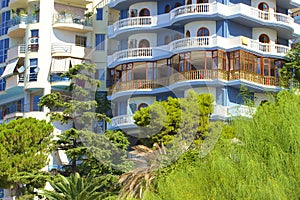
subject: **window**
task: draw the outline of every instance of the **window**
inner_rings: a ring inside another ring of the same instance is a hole
[[[4,40],[0,40],[0,63],[4,63],[6,61],[7,55],[7,51],[9,48],[9,39],[2,39]]]
[[[182,5],[178,2],[175,3],[175,8],[180,7]]]
[[[30,61],[29,76],[29,81],[37,81],[38,65],[38,60],[37,58],[34,58],[29,60]]]
[[[139,43],[139,48],[145,48],[150,47],[150,44],[148,40],[144,39],[142,39]]]
[[[103,20],[103,8],[97,8],[96,20]]]
[[[259,42],[266,44],[264,45],[259,45],[259,49],[264,52],[269,52],[270,50],[270,46],[268,45],[270,42],[270,41],[269,37],[265,34],[261,34],[259,37]]]
[[[33,99],[32,110],[30,111],[41,111],[41,110],[38,104],[39,104],[41,96],[33,96],[33,97],[32,101]]]
[[[8,7],[9,1],[10,0],[2,0],[2,3],[1,8]]]
[[[0,32],[0,36],[3,35],[7,34],[7,33],[9,26],[10,15],[10,11],[6,11],[8,12],[3,12],[1,15],[0,23],[1,21],[0,28],[1,26]]]
[[[86,47],[86,45],[87,37],[83,36],[80,36],[76,35],[75,38],[75,45],[77,46]]]
[[[5,89],[6,82],[5,79],[0,79],[0,91],[4,91]],[[5,68],[3,67],[1,68],[0,69],[0,77],[3,73]]]
[[[188,4],[186,5],[192,4],[192,0],[187,0],[186,4]]]
[[[170,43],[170,37],[169,36],[165,36],[164,41],[165,46],[166,45]]]
[[[190,31],[186,31],[186,38],[189,38],[190,36]]]
[[[266,20],[270,19],[269,18],[269,8],[268,4],[263,2],[264,3],[260,3],[258,6],[258,9],[262,11],[263,12],[259,12],[259,14],[258,12],[259,18]]]
[[[37,29],[32,29],[31,32],[31,37],[39,37],[39,30]]]
[[[95,49],[98,50],[104,51],[105,49],[105,34],[96,34],[95,37]]]
[[[207,28],[203,27],[199,28],[199,30],[197,32],[197,37],[200,37],[209,36],[209,30]]]
[[[150,16],[150,12],[149,9],[145,8],[141,9],[141,11],[139,12],[139,16]]]
[[[39,38],[39,31],[38,29],[35,29],[31,30],[31,36],[30,40],[29,51],[36,52],[38,51],[39,47],[38,36]]]
[[[138,105],[138,110],[140,110],[142,108],[148,107],[148,104],[144,103],[142,103]]]

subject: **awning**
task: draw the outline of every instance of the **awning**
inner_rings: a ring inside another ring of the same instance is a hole
[[[66,154],[64,150],[58,150],[58,154],[62,165],[68,165],[70,163]]]
[[[1,74],[1,79],[6,77],[12,75],[16,66],[18,62],[19,58],[18,57],[17,59],[10,61],[5,68],[5,69],[2,75]]]
[[[50,69],[51,73],[64,73],[68,71],[70,66],[70,58],[52,58],[51,67]]]
[[[82,64],[83,60],[74,58],[71,58],[71,65],[74,66],[80,64]]]

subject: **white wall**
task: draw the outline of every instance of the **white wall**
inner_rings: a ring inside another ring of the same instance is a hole
[[[185,32],[184,32],[185,34],[187,30],[189,30],[191,34],[191,37],[195,37],[197,36],[197,32],[199,28],[204,27],[208,28],[210,35],[211,36],[216,35],[216,22],[214,21],[198,21],[196,22],[192,22],[185,25]]]
[[[136,34],[129,36],[128,41],[128,47],[130,42],[133,39],[137,40],[137,48],[139,43],[139,42],[144,39],[147,39],[150,43],[150,47],[154,47],[157,46],[157,34],[155,33],[149,33],[145,34],[144,33],[140,34]]]
[[[269,6],[269,12],[273,12],[276,11],[276,0],[252,0],[251,2],[251,6],[257,8],[258,8],[258,6],[259,4],[264,2],[268,4]]]
[[[265,34],[269,36],[270,40],[270,44],[275,44],[275,42],[277,39],[277,32],[274,30],[266,28],[253,28],[252,31],[252,37],[253,39],[258,41],[261,34]]]
[[[144,7],[145,8],[149,9],[151,17],[152,16],[158,15],[157,14],[157,3],[155,2],[141,2],[143,3],[138,3],[134,4],[129,7],[129,11],[131,9],[136,9],[137,11],[137,15],[139,15],[140,9],[141,11]]]

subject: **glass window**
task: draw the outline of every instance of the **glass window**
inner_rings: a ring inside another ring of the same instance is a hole
[[[142,39],[139,43],[139,48],[146,48],[150,47],[150,44],[148,40],[144,39]]]
[[[6,11],[8,12],[3,12],[1,15],[0,23],[1,21],[0,27],[1,27],[0,31],[0,35],[4,35],[7,34],[8,29],[9,27],[10,15],[10,11]]]
[[[9,40],[8,38],[6,39],[0,40],[0,63],[4,63],[6,60],[7,56],[7,52],[9,48]]]
[[[145,8],[141,9],[141,11],[139,12],[139,16],[150,16],[150,12],[149,9]]]
[[[9,1],[11,0],[2,0],[2,4],[1,7],[3,8],[8,7]]]
[[[103,20],[103,8],[97,8],[96,20]]]
[[[0,79],[0,91],[4,91],[5,89],[6,82],[5,79]],[[0,77],[3,73],[5,68],[3,67],[1,68],[0,69]]]
[[[104,51],[105,49],[105,34],[96,34],[95,37],[95,48],[96,50],[100,50]]]
[[[209,30],[207,28],[203,27],[199,28],[199,30],[197,32],[197,36],[200,37],[209,36]]]
[[[77,46],[86,47],[87,37],[83,36],[80,36],[76,35],[75,38],[75,45]]]

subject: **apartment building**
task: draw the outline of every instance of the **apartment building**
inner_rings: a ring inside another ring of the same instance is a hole
[[[193,89],[199,93],[210,93],[215,97],[213,119],[218,120],[227,120],[233,116],[240,115],[248,116],[252,109],[244,105],[243,99],[240,94],[240,89],[242,85],[247,87],[251,97],[257,105],[268,98],[268,92],[277,92],[281,89],[279,84],[278,70],[282,67],[285,55],[290,49],[292,41],[299,37],[300,31],[299,26],[290,15],[290,9],[299,7],[300,1],[293,0],[176,0],[136,1],[112,0],[109,4],[110,8],[120,11],[120,19],[108,27],[108,38],[118,44],[118,49],[108,56],[108,78],[107,82],[110,87],[110,97],[114,105],[114,116],[111,129],[122,129],[130,134],[134,134],[138,131],[132,117],[136,110],[151,104],[155,101],[166,100],[169,96],[176,97],[185,97],[188,89]]]

